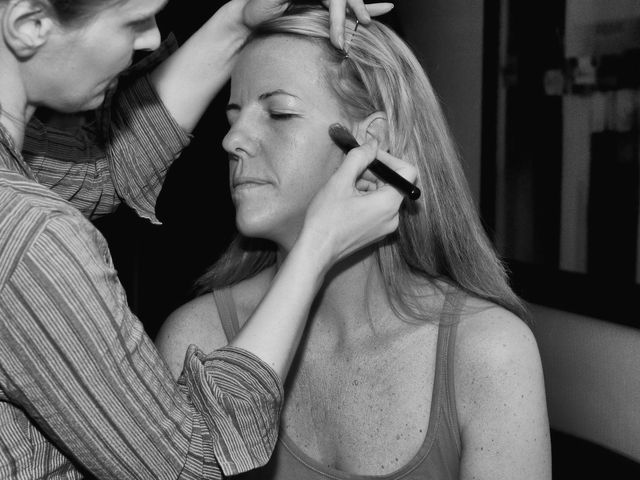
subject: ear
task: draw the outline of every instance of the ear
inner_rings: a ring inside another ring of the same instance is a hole
[[[4,42],[18,59],[27,59],[34,55],[47,41],[54,26],[54,20],[45,3],[39,0],[10,0],[4,10],[2,17],[2,33]]]
[[[377,139],[379,145],[378,149],[387,151],[389,147],[388,130],[388,123],[386,113],[378,111],[368,116],[357,124],[357,128],[356,137],[359,143],[363,143],[373,137]]]

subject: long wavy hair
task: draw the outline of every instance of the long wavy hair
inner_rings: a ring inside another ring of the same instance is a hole
[[[469,294],[496,303],[526,320],[528,316],[522,303],[509,286],[506,271],[485,233],[470,194],[462,168],[437,98],[421,65],[408,46],[388,27],[376,21],[354,30],[355,23],[349,20],[345,34],[347,54],[333,46],[329,39],[329,14],[323,8],[297,7],[290,9],[284,16],[262,23],[252,34],[247,43],[275,35],[288,35],[313,43],[322,49],[325,62],[326,79],[349,118],[362,119],[376,111],[385,112],[388,123],[388,146],[391,154],[412,162],[418,169],[417,184],[423,193],[418,201],[404,203],[401,210],[399,230],[378,243],[376,257],[392,307],[397,314],[414,318],[427,318],[416,279],[423,279],[435,286],[442,283],[453,285]],[[276,261],[276,248],[272,243],[238,236],[223,255],[196,283],[199,293],[235,284],[256,274]]]

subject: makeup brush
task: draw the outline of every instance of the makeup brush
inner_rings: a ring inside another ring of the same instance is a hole
[[[422,191],[417,187],[397,173],[377,158],[369,164],[367,168],[382,180],[398,189],[410,199],[415,200],[420,197]],[[349,131],[344,126],[339,123],[335,123],[329,126],[329,135],[332,139],[343,151],[346,155],[352,149],[360,146],[356,140]],[[383,151],[377,154],[382,157],[385,155]]]

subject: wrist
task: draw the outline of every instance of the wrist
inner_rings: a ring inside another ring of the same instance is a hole
[[[336,259],[327,234],[314,231],[308,228],[303,228],[294,245],[287,256],[293,260],[297,258],[305,264],[306,268],[313,276],[317,277],[319,282],[322,283],[325,275],[332,266]]]
[[[247,26],[244,20],[244,9],[250,0],[231,0],[226,3],[216,12],[216,16],[220,14],[224,16],[227,27],[230,31],[243,35],[244,37],[248,36],[251,31],[251,27]]]

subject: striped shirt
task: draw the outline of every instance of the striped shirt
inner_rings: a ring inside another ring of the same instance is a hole
[[[86,152],[86,161],[69,165],[68,153],[55,147],[69,140],[49,135],[42,125],[27,145],[31,155],[29,167],[4,130],[0,127],[0,479],[75,479],[87,476],[124,479],[213,478],[240,473],[266,463],[275,445],[283,392],[278,376],[254,355],[239,348],[226,347],[207,355],[192,345],[186,353],[183,373],[176,383],[142,326],[129,309],[103,237],[74,205],[89,215],[108,213],[121,199],[154,221],[153,207],[168,165],[187,141],[155,95],[145,76],[133,82],[114,98],[108,142],[96,152]]]
[[[112,212],[123,202],[133,209],[138,215],[155,223],[159,223],[155,215],[155,204],[170,165],[191,139],[164,109],[154,90],[145,80],[145,74],[169,56],[178,46],[174,36],[170,35],[158,48],[121,75],[119,91],[133,91],[133,95],[116,95],[116,88],[110,90],[102,107],[89,115],[87,121],[72,128],[64,130],[48,127],[36,117],[32,118],[26,131],[22,153],[24,159],[38,182],[50,188],[70,202],[89,218],[94,219]],[[139,116],[140,110],[146,111],[146,115]],[[154,128],[148,128],[152,118]],[[111,105],[116,97],[116,105]]]

